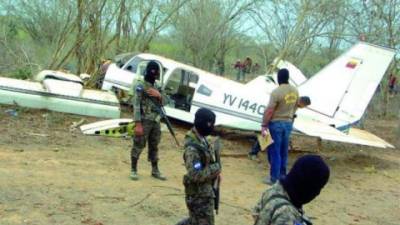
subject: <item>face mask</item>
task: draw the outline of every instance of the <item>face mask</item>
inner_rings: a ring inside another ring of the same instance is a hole
[[[153,70],[150,73],[146,74],[145,79],[145,81],[150,82],[148,83],[154,84],[156,80],[158,77],[158,72]]]
[[[215,120],[215,115],[211,110],[204,108],[202,108],[198,110],[195,115],[194,125],[199,134],[203,136],[203,137],[207,136],[211,134],[214,128]]]
[[[205,121],[199,124],[195,124],[196,130],[198,131],[200,135],[205,136],[203,137],[210,135],[212,132],[214,128],[214,121]]]
[[[302,205],[306,204],[318,196],[322,189],[328,181],[330,172],[329,173],[329,168],[325,163],[320,156],[312,155],[307,155],[298,159],[295,163],[290,171],[285,178],[280,180],[281,183],[288,194],[290,198],[292,203],[298,208],[302,208]]]
[[[154,61],[150,61],[146,67],[145,75],[144,80],[152,84],[154,84],[156,79],[159,77],[160,71],[159,65]]]

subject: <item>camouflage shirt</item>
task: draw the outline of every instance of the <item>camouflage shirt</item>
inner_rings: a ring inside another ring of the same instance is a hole
[[[255,225],[299,225],[308,224],[304,221],[306,220],[303,216],[302,210],[297,209],[290,201],[288,195],[281,184],[278,182],[269,189],[264,192],[261,199],[257,204],[253,210],[253,215],[256,219]]]
[[[193,129],[186,134],[185,139],[185,151],[183,155],[187,172],[184,176],[183,182],[185,186],[185,193],[187,196],[200,197],[215,197],[212,188],[213,181],[216,177],[216,173],[220,170],[219,164],[215,163],[215,156],[214,151],[205,138],[198,135],[196,131]]]
[[[132,102],[133,108],[133,120],[136,121],[141,121],[146,120],[157,121],[161,120],[156,106],[152,103],[150,99],[144,95],[144,92],[148,90],[150,88],[154,88],[158,90],[161,94],[161,92],[160,88],[156,87],[157,86],[150,83],[141,79],[139,79],[134,82],[132,95],[133,94]],[[163,95],[163,103],[164,101],[165,95],[164,97]]]

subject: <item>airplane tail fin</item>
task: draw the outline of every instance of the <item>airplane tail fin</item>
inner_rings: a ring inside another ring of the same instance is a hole
[[[366,108],[391,62],[395,54],[395,50],[361,42],[360,42],[344,53],[325,67],[319,72],[299,86],[299,93],[303,96],[310,96],[312,103],[308,108],[331,118],[346,121],[350,124],[354,123],[360,120]]]

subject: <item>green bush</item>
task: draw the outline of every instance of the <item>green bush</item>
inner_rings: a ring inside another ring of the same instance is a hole
[[[12,74],[12,76],[13,78],[25,80],[31,78],[32,76],[32,71],[30,67],[20,67],[22,68],[17,68]]]

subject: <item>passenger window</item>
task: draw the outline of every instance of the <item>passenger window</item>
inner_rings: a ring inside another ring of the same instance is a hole
[[[204,84],[200,85],[200,87],[199,87],[197,92],[200,94],[207,96],[211,96],[212,92],[212,90],[204,85],[202,85]]]

